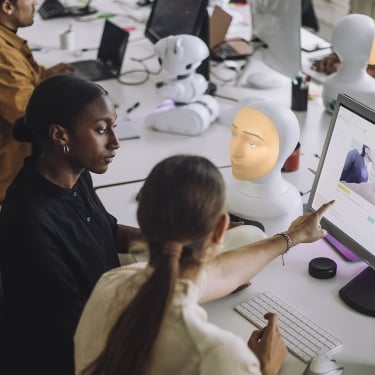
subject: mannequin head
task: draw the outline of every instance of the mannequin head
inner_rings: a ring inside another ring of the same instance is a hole
[[[360,14],[349,14],[339,21],[335,27],[332,36],[332,43],[333,49],[337,54],[342,62],[352,64],[360,64],[367,65],[374,40],[375,34],[375,27],[374,20],[368,16]]]
[[[230,141],[230,151],[233,176],[240,180],[252,180],[261,179],[272,174],[276,173],[280,174],[283,165],[288,157],[293,151],[299,139],[299,126],[298,121],[292,111],[285,107],[280,107],[274,103],[266,102],[253,102],[250,107],[245,107],[240,110],[235,117],[232,124],[232,137]]]

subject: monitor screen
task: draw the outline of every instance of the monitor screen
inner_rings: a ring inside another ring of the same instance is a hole
[[[255,43],[254,46],[259,45],[262,52],[262,61],[270,67],[280,73],[292,79],[296,77],[301,71],[300,31],[301,25],[301,2],[293,0],[249,0],[251,19],[252,41],[256,41],[259,39],[261,43]]]
[[[208,0],[154,0],[150,15],[146,24],[145,35],[151,42],[156,43],[158,40],[171,35],[186,34],[194,35],[200,37],[209,46],[209,17],[207,9]],[[213,94],[216,89],[214,84],[210,83],[209,62],[209,57],[202,62],[196,71],[201,74],[209,83],[208,93]]]
[[[314,211],[323,203],[334,199],[335,203],[320,222],[329,234],[328,240],[333,243],[329,238],[332,237],[337,242],[337,246],[347,248],[370,266],[366,271],[366,275],[359,277],[361,285],[358,291],[353,281],[347,294],[344,288],[340,295],[345,301],[360,311],[375,316],[375,192],[375,111],[345,95],[339,95],[323,149],[320,161],[308,202],[308,210]],[[373,306],[367,306],[371,297]],[[352,302],[345,299],[356,299]],[[364,289],[363,284],[367,285]]]
[[[107,20],[105,22],[97,57],[98,59],[117,75],[119,75],[121,71],[122,64],[124,57],[128,41],[129,34],[127,31],[120,27]]]
[[[146,37],[150,39],[154,43],[160,39],[171,35],[188,34],[200,36],[202,25],[206,11],[207,4],[207,0],[155,0],[152,7],[151,12],[146,25],[145,32]]]

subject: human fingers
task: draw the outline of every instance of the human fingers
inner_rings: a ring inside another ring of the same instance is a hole
[[[264,328],[262,329],[261,329],[253,331],[248,341],[248,347],[255,352],[258,350],[256,349],[263,336],[264,332]]]
[[[331,200],[331,201],[325,203],[320,206],[316,211],[317,212],[319,216],[319,221],[323,215],[335,202],[335,200]]]

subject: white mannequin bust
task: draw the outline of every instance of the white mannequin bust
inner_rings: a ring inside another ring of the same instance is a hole
[[[298,142],[300,133],[298,120],[291,110],[271,102],[258,101],[251,104],[251,106],[242,108],[235,117],[232,124],[232,137],[230,141],[230,150],[233,176],[237,180],[227,186],[228,212],[242,219],[254,221],[261,223],[267,235],[272,235],[287,229],[292,221],[303,212],[302,200],[299,191],[291,184],[284,179],[281,173],[281,169],[287,159],[294,150]]]
[[[373,19],[365,15],[359,14],[351,14],[346,16],[338,22],[334,29],[332,36],[332,47],[339,57],[341,62],[339,69],[324,82],[322,95],[324,105],[327,111],[332,113],[339,93],[343,93],[348,95],[373,108],[375,107],[375,79],[370,76],[366,70],[371,50],[375,36],[375,24]]]

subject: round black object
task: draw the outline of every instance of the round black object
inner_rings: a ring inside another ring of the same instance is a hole
[[[309,274],[313,277],[320,279],[328,279],[334,277],[336,274],[337,266],[336,262],[331,259],[323,257],[319,257],[311,260],[309,264]]]

